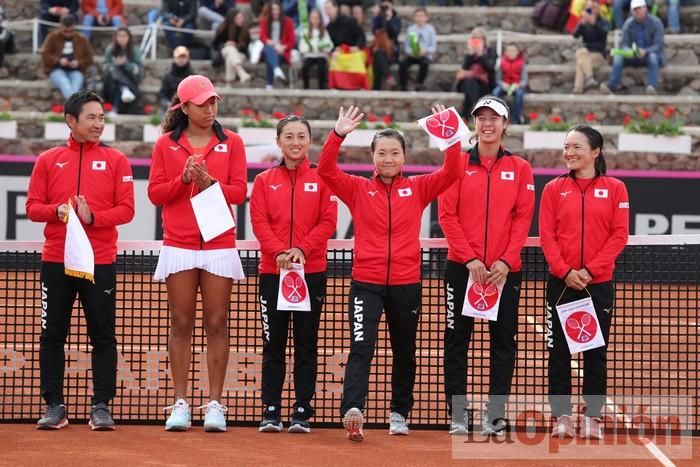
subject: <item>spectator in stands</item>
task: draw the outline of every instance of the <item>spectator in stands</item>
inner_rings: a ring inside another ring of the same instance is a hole
[[[319,89],[327,89],[328,61],[328,54],[333,48],[333,44],[328,33],[324,27],[320,11],[315,9],[310,12],[308,28],[298,30],[299,44],[299,50],[303,56],[302,75],[304,89],[309,89],[309,77],[311,69],[315,67],[317,70]]]
[[[411,65],[418,64],[419,68],[417,83],[415,90],[419,91],[423,89],[424,82],[427,76],[430,63],[437,49],[437,38],[435,30],[431,24],[428,24],[428,15],[427,10],[423,7],[419,7],[414,12],[414,24],[408,28],[404,45],[405,56],[399,65],[399,81],[401,90],[406,92],[408,80],[408,71]]]
[[[85,73],[87,69],[93,62],[93,54],[89,41],[81,34],[75,30],[75,21],[73,16],[68,15],[61,17],[61,28],[49,34],[44,44],[42,55],[43,68],[52,84],[62,93],[63,97],[67,99],[76,92],[82,89],[85,79]]]
[[[326,29],[334,45],[334,48],[338,48],[343,44],[350,46],[351,50],[356,50],[365,47],[366,41],[365,33],[356,19],[352,17],[339,12],[338,5],[334,0],[326,0],[324,4],[324,10],[329,19]]]
[[[263,54],[264,60],[266,64],[266,90],[272,90],[275,78],[287,82],[287,77],[281,69],[281,63],[291,64],[291,53],[296,45],[296,35],[293,21],[284,15],[279,0],[273,0],[270,4],[266,15],[260,19],[260,39],[264,45]]]
[[[189,51],[185,46],[178,46],[173,52],[173,62],[170,71],[163,76],[159,93],[159,98],[162,114],[170,107],[170,102],[175,95],[180,82],[185,78],[195,73],[191,66]]]
[[[584,11],[578,24],[573,32],[575,38],[581,37],[584,45],[576,51],[576,72],[573,93],[583,93],[585,89],[598,88],[598,83],[594,76],[594,70],[605,64],[607,55],[607,37],[610,24],[599,15],[600,6],[598,0],[588,0]]]
[[[134,45],[131,33],[127,27],[120,27],[115,33],[111,44],[106,48],[104,56],[104,94],[106,101],[111,102],[113,107],[112,111],[114,114],[127,113],[122,111],[124,107],[133,107],[127,104],[135,103],[140,95],[139,88],[139,83],[142,78],[143,72],[142,58],[139,49]]]
[[[214,50],[219,52],[225,71],[225,77],[226,85],[230,86],[233,81],[238,77],[241,83],[246,83],[251,80],[251,76],[243,67],[249,45],[251,41],[249,28],[245,14],[241,11],[233,8],[227,11],[224,21],[220,25],[216,32],[212,45]]]
[[[0,5],[0,67],[2,67],[5,54],[13,54],[17,52],[15,41],[15,32],[10,28],[9,23],[6,18],[4,8]]]
[[[301,13],[299,9],[300,7],[298,0],[281,0],[282,9],[284,13],[287,17],[292,19],[296,28],[299,28],[301,19],[300,17]],[[306,23],[308,23],[308,15],[315,5],[315,2],[312,0],[307,0],[305,4],[307,9],[306,14]]]
[[[612,71],[608,83],[601,83],[601,91],[608,93],[613,93],[618,90],[624,66],[641,67],[648,67],[646,93],[653,96],[656,92],[659,68],[663,65],[665,59],[664,48],[664,29],[661,20],[654,16],[648,14],[645,0],[632,0],[631,4],[632,16],[626,20],[623,26],[621,47],[622,51],[631,49],[633,57],[628,59],[620,55],[614,56]]]
[[[197,17],[197,2],[190,0],[162,0],[162,5],[160,15],[162,21],[164,25],[178,28],[189,29],[195,29],[195,21]],[[192,33],[180,33],[166,29],[164,32],[168,43],[172,49],[182,46],[189,47],[191,40]]]
[[[217,31],[224,20],[229,10],[231,10],[235,5],[235,0],[200,0],[200,5],[198,11],[198,15],[200,19],[209,24],[212,31]]]
[[[86,28],[82,32],[88,40],[91,40],[92,26],[113,26],[118,28],[125,24],[123,5],[122,0],[82,0],[83,24]]]
[[[495,51],[487,46],[486,32],[483,28],[477,27],[472,30],[468,40],[467,49],[461,69],[456,74],[456,85],[458,90],[464,94],[462,115],[466,117],[470,115],[472,107],[478,100],[482,96],[488,94],[494,86],[494,78],[496,59],[497,59]]]
[[[375,7],[375,15],[372,19],[372,32],[374,37],[371,49],[373,56],[373,90],[381,90],[385,81],[390,85],[394,80],[390,73],[390,64],[398,60],[399,47],[398,38],[401,31],[401,16],[393,9],[393,0],[380,0]]]
[[[528,76],[525,56],[515,43],[508,43],[505,48],[503,56],[500,61],[500,65],[496,71],[496,81],[497,85],[494,89],[492,94],[498,97],[512,97],[514,101],[511,118],[511,122],[518,124],[522,123],[521,113],[528,82]]]
[[[364,9],[363,0],[338,0],[337,4],[340,10],[340,13],[344,15],[353,17],[359,25],[364,25]]]
[[[39,19],[50,22],[59,23],[61,18],[67,15],[71,15],[76,23],[78,19],[79,0],[41,0],[40,5],[40,12]],[[39,44],[42,45],[48,33],[48,26],[40,23],[39,28]]]

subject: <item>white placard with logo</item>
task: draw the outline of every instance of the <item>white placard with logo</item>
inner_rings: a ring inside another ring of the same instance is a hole
[[[504,283],[499,285],[474,282],[470,274],[467,285],[464,302],[462,310],[462,315],[494,321],[498,319],[498,311]]]
[[[591,297],[586,298],[556,306],[557,311],[562,328],[571,354],[585,351],[605,346],[606,345],[595,310]]]
[[[436,143],[439,149],[443,151],[458,141],[469,137],[469,130],[467,126],[461,118],[454,107],[450,107],[442,112],[428,116],[417,121],[422,129],[428,133],[432,141]]]
[[[294,262],[291,269],[281,268],[277,303],[277,310],[292,311],[311,311],[309,292],[305,279],[303,266]]]
[[[214,183],[209,187],[190,199],[198,226],[203,239],[207,242],[214,238],[235,227],[235,223],[230,208],[225,199],[223,192],[219,183]]]

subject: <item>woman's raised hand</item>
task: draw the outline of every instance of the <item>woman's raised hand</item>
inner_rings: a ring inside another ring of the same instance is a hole
[[[446,110],[446,108],[444,105],[440,104],[436,104],[431,110],[432,110],[433,115],[439,114],[440,113]]]
[[[364,113],[359,113],[359,108],[351,105],[346,111],[341,107],[339,108],[339,117],[335,125],[335,132],[341,136],[345,136],[357,128],[364,116]]]

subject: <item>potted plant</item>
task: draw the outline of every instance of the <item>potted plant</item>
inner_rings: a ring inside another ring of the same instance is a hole
[[[147,117],[147,121],[143,126],[143,130],[142,141],[152,143],[158,139],[161,134],[161,117],[155,109],[153,105],[149,104],[144,107],[144,111]]]
[[[245,146],[260,145],[275,145],[276,129],[274,124],[257,112],[247,109],[241,109],[240,113],[242,118],[240,127],[238,129],[238,134],[243,139]],[[284,118],[285,115],[279,112],[275,112],[273,116],[278,119]]]
[[[2,111],[4,112],[0,112],[0,138],[5,139],[16,139],[17,135],[17,123],[13,116],[7,111]]]
[[[523,133],[523,149],[562,149],[564,145],[567,130],[569,129],[569,125],[562,116],[556,114],[548,116],[540,116],[537,112],[533,112],[528,115],[531,123],[530,128]]]
[[[51,112],[46,116],[44,127],[44,139],[49,140],[64,140],[68,138],[70,134],[70,130],[65,122],[64,111],[63,106],[59,104],[56,104],[51,107]]]
[[[105,114],[105,124],[102,136],[101,137],[101,141],[111,142],[115,141],[116,137],[116,129],[115,125],[109,117]],[[113,108],[111,102],[106,102],[102,105],[105,113],[111,112]]]
[[[670,105],[665,107],[661,115],[654,115],[654,112],[644,108],[640,109],[637,116],[626,115],[623,120],[623,131],[618,136],[618,151],[639,152],[673,153],[678,154],[690,154],[692,149],[691,139],[690,135],[684,135],[682,129],[683,123],[677,116],[677,109]]]
[[[394,122],[391,116],[387,114],[381,119],[376,115],[371,112],[367,114],[367,119],[362,121],[356,130],[347,135],[342,144],[343,146],[352,147],[369,147],[373,138],[377,131],[385,128],[400,129],[400,126]]]

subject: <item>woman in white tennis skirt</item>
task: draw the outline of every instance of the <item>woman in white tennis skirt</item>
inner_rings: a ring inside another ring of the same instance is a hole
[[[243,203],[247,192],[245,148],[241,138],[231,131],[223,129],[216,119],[220,98],[209,79],[200,75],[191,75],[181,82],[172,106],[163,119],[163,134],[154,145],[148,188],[149,199],[157,206],[162,206],[163,243],[154,279],[166,282],[170,314],[169,355],[175,395],[175,402],[165,427],[167,431],[186,431],[191,424],[191,413],[186,396],[198,289],[202,293],[203,321],[207,338],[207,359],[210,402],[203,407],[205,411],[204,431],[226,431],[225,407],[220,403],[229,354],[229,339],[227,321],[231,301],[232,281],[245,278],[235,244],[235,228],[231,228],[208,241],[204,241],[190,199],[206,189],[221,190],[227,206]]]

